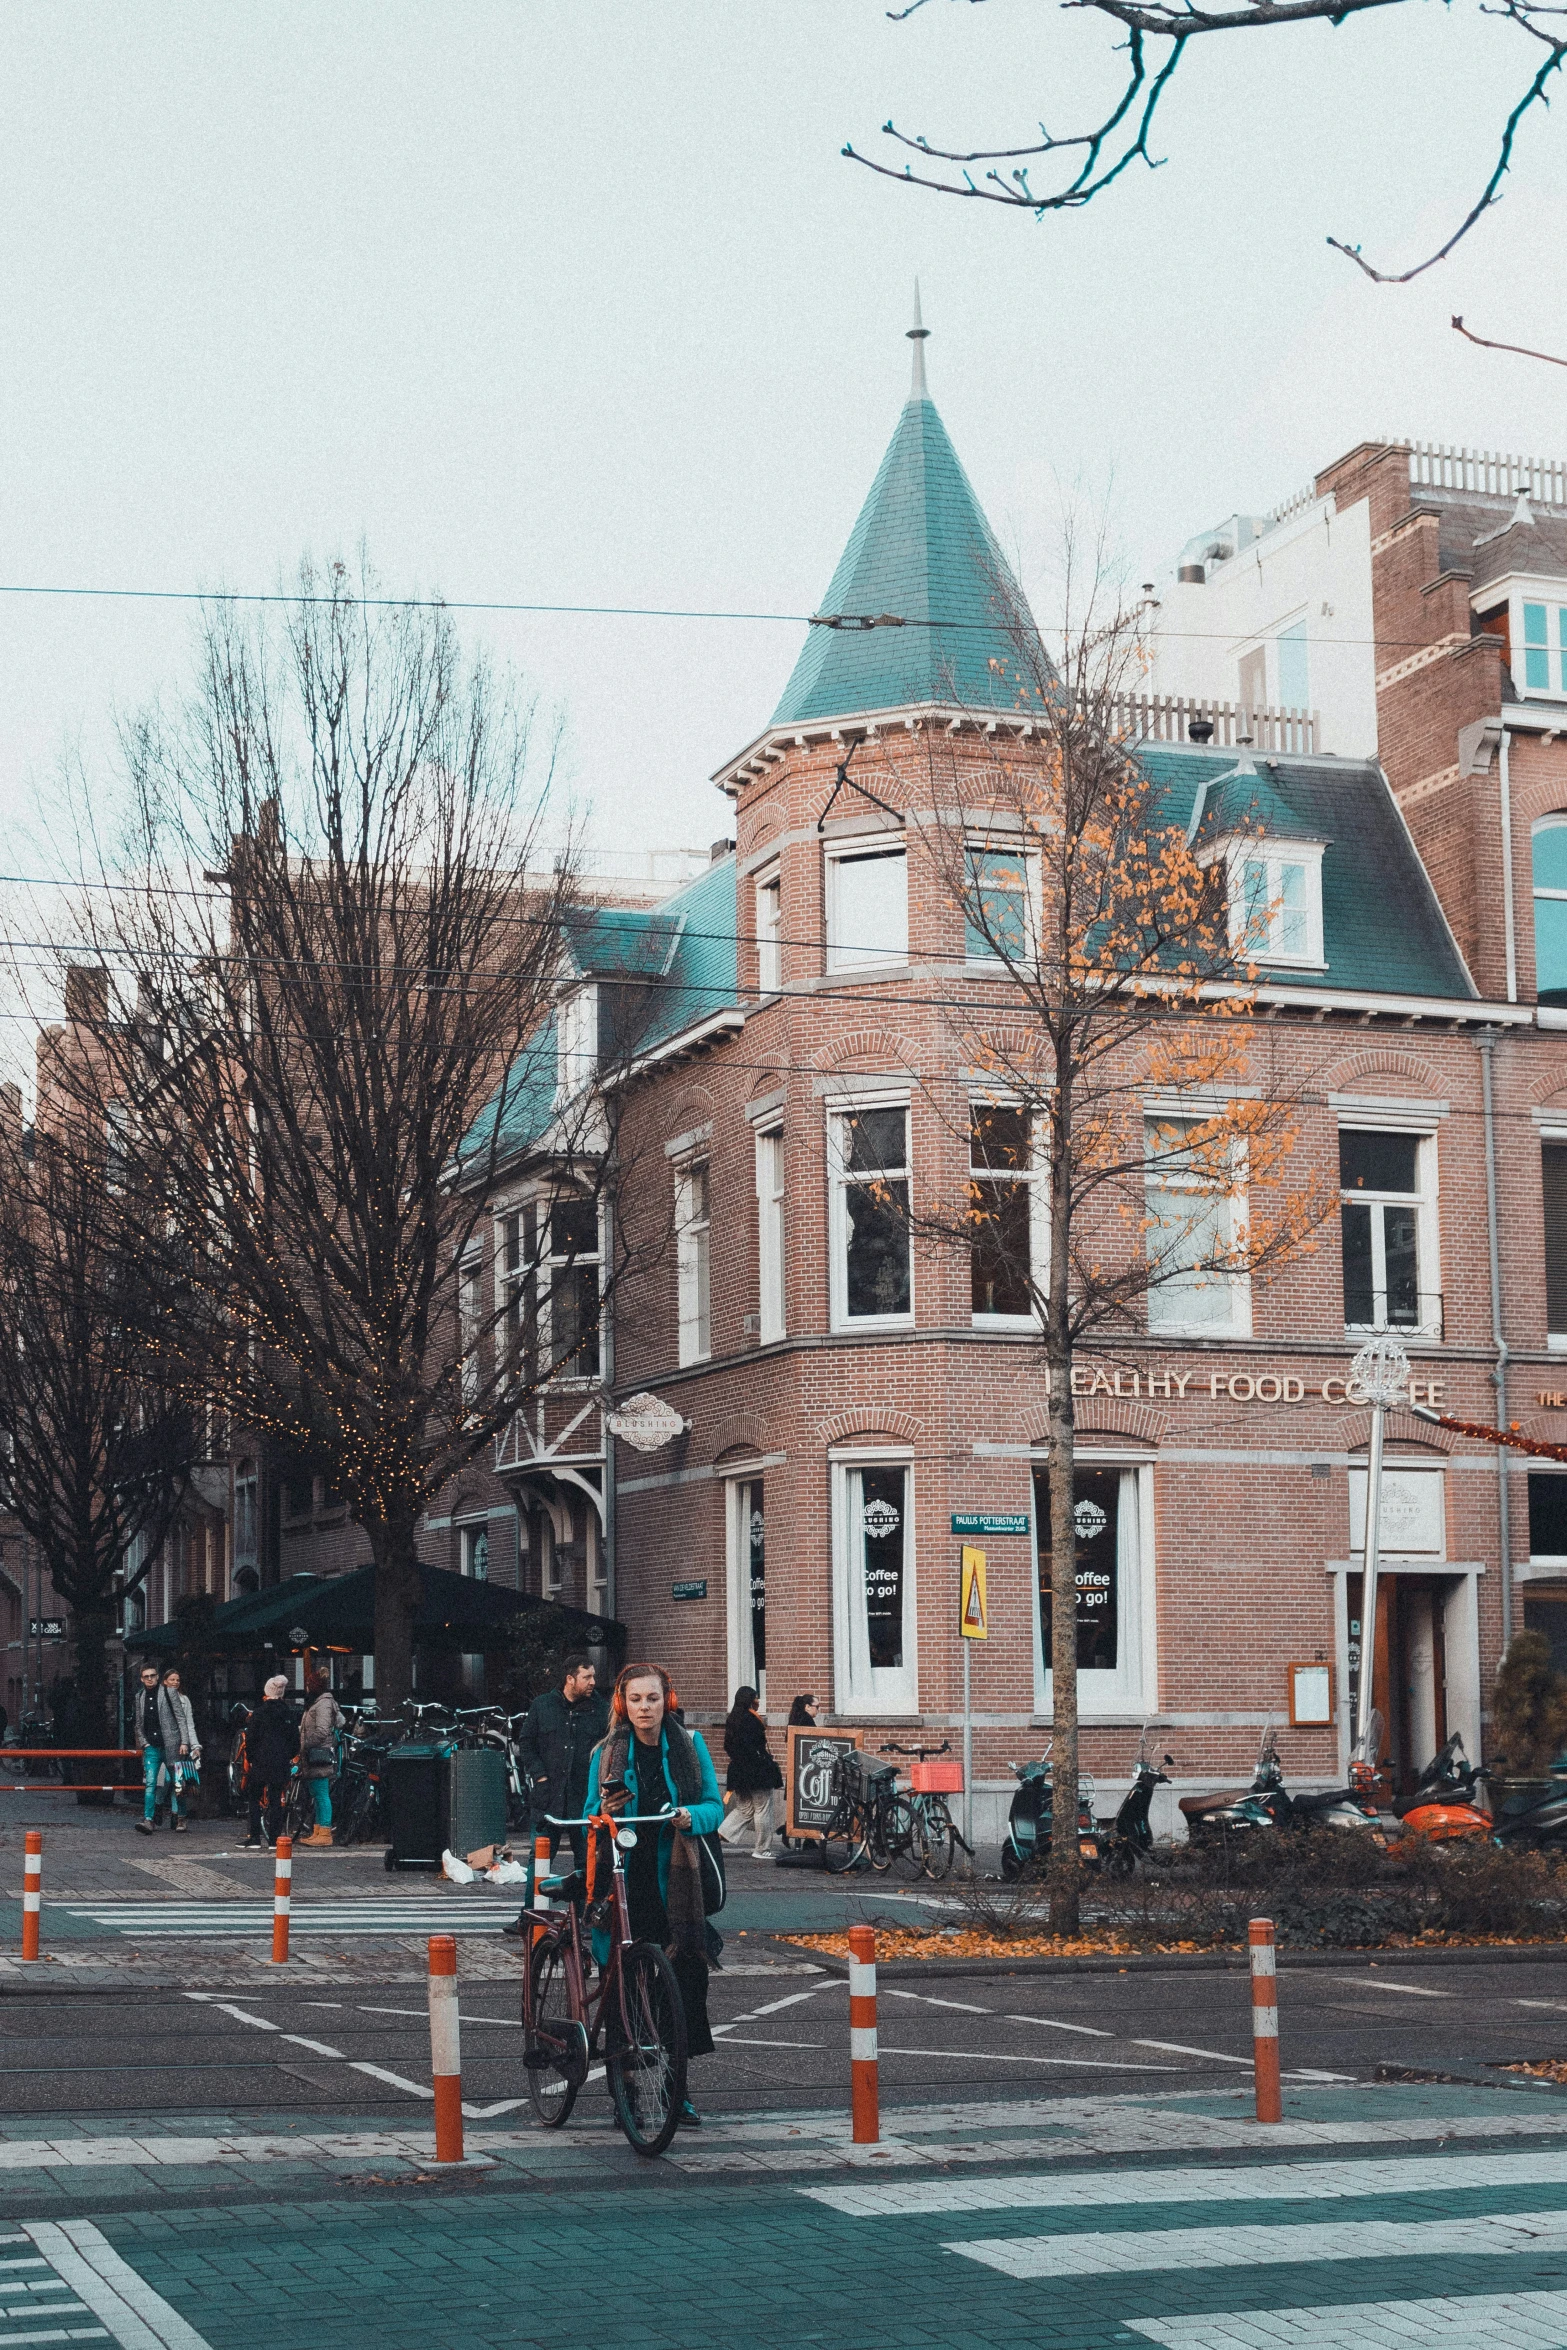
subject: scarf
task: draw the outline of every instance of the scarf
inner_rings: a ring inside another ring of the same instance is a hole
[[[705,1915],[697,1840],[678,1827],[673,1830],[665,1902],[671,1937],[668,1954],[705,1954]],[[604,1808],[613,1817],[635,1806],[630,1723],[615,1721],[600,1751],[600,1797]],[[701,1799],[701,1769],[691,1738],[683,1726],[666,1715],[663,1726],[663,1753],[681,1805],[688,1807]]]

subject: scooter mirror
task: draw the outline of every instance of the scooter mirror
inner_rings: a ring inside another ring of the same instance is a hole
[[[1163,1763],[1167,1765],[1174,1765],[1175,1759],[1172,1754],[1166,1753],[1163,1757]]]

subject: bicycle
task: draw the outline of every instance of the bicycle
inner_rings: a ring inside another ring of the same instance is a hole
[[[917,1830],[908,1796],[896,1785],[896,1766],[870,1763],[857,1748],[846,1752],[833,1768],[837,1794],[834,1811],[822,1837],[823,1864],[829,1873],[841,1874],[865,1861],[877,1873],[885,1872],[894,1858],[907,1859]]]
[[[672,2141],[686,2096],[687,2040],[683,2004],[672,1966],[660,1946],[632,1939],[622,1851],[634,1848],[639,1826],[661,1827],[674,1815],[669,1810],[657,1815],[595,1815],[575,1821],[544,1815],[552,1829],[606,1830],[611,1861],[611,1891],[597,1897],[594,1884],[600,1837],[590,1834],[588,1883],[576,1871],[541,1878],[532,1893],[562,1902],[560,1909],[524,1909],[523,1918],[535,1932],[522,1985],[523,2058],[530,2102],[541,2125],[559,2129],[568,2118],[600,2045],[618,2122],[634,2151],[652,2159]],[[610,1927],[609,1955],[591,2000],[585,1988],[584,1917],[576,1905],[581,1894],[587,1923]]]
[[[883,1753],[907,1757],[916,1762],[915,1786],[905,1798],[913,1816],[913,1845],[920,1857],[912,1875],[926,1874],[934,1881],[944,1880],[952,1866],[954,1846],[960,1846],[972,1861],[975,1851],[952,1820],[945,1793],[918,1786],[919,1768],[950,1751],[950,1739],[938,1747],[904,1747],[891,1742],[879,1750]]]

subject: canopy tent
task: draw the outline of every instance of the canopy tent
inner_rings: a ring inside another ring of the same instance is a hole
[[[340,1577],[298,1574],[275,1586],[234,1599],[217,1607],[202,1629],[201,1648],[213,1656],[240,1657],[272,1650],[285,1655],[309,1648],[367,1655],[374,1651],[374,1567],[368,1566]],[[559,1611],[585,1646],[623,1647],[625,1634],[619,1623],[544,1599],[420,1564],[421,1597],[412,1632],[416,1650],[473,1653],[504,1647],[518,1616],[548,1607]],[[126,1637],[126,1648],[156,1654],[175,1653],[182,1643],[180,1626],[168,1623]]]

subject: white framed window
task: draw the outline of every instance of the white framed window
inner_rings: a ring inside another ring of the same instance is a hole
[[[490,1557],[489,1520],[485,1519],[461,1525],[459,1531],[460,1553],[460,1573],[466,1578],[486,1583],[489,1579]]]
[[[564,1582],[560,1548],[553,1519],[545,1512],[542,1523],[541,1595],[547,1599],[558,1602],[562,1597]]]
[[[1080,1455],[1074,1469],[1074,1521],[1076,1550],[1078,1695],[1083,1716],[1140,1711],[1157,1703],[1152,1464],[1093,1460]],[[1049,1478],[1042,1462],[1033,1471],[1035,1709],[1048,1716],[1053,1711],[1051,1550]]]
[[[965,960],[970,964],[1014,966],[1028,955],[1037,936],[1036,890],[1037,882],[1036,862],[1020,845],[972,842],[965,847]]]
[[[531,1202],[498,1219],[497,1254],[501,1339],[508,1368],[521,1385],[534,1386],[547,1371],[562,1379],[592,1379],[599,1375],[602,1244],[598,1204],[591,1198],[569,1197]]]
[[[1567,1130],[1541,1135],[1543,1228],[1548,1347],[1552,1353],[1567,1352]]]
[[[913,1321],[909,1162],[909,1113],[907,1101],[834,1112],[829,1119],[830,1304],[833,1328],[906,1325]]]
[[[1031,1114],[1020,1106],[975,1101],[970,1104],[968,1204],[970,1208],[971,1316],[976,1325],[1032,1326],[1036,1313],[1035,1284],[1044,1259],[1042,1219],[1044,1188],[1034,1161]]]
[[[907,886],[907,852],[901,835],[877,835],[828,849],[825,861],[827,972],[866,966],[905,964],[908,958]]]
[[[782,916],[780,867],[775,864],[758,876],[755,887],[755,914],[758,992],[765,995],[778,992],[782,985]]]
[[[1514,681],[1526,694],[1567,695],[1567,604],[1521,601],[1519,644],[1521,659],[1512,663]]]
[[[731,1692],[745,1684],[756,1688],[766,1705],[765,1568],[765,1494],[762,1474],[727,1481],[727,1571],[728,1685]]]
[[[1555,814],[1538,820],[1532,828],[1532,885],[1536,974],[1536,1000],[1547,1005],[1567,1006],[1567,815]]]
[[[914,1712],[918,1705],[917,1642],[912,1467],[906,1456],[842,1456],[832,1462],[833,1506],[835,1711],[848,1717]]]
[[[1404,1330],[1440,1335],[1442,1314],[1435,1221],[1436,1142],[1433,1134],[1344,1125],[1340,1128],[1341,1237],[1345,1326],[1350,1331]]]
[[[763,1345],[784,1338],[786,1331],[784,1229],[785,1169],[783,1128],[779,1126],[759,1130],[755,1136],[756,1184],[758,1207],[759,1336]]]
[[[588,1612],[604,1618],[608,1612],[608,1557],[596,1509],[590,1506],[585,1514],[585,1563]]]
[[[497,1219],[496,1249],[499,1337],[508,1374],[524,1386],[531,1386],[538,1377],[539,1343],[537,1280],[538,1240],[538,1207],[530,1203]]]
[[[710,1298],[710,1166],[706,1157],[689,1161],[676,1171],[678,1319],[678,1360],[682,1365],[705,1359],[711,1354]]]
[[[597,988],[591,984],[580,986],[560,1000],[556,1014],[557,1060],[556,1108],[576,1098],[593,1082],[598,1066],[599,1025]]]
[[[1231,943],[1252,961],[1291,968],[1325,969],[1321,877],[1324,843],[1262,840],[1232,844],[1228,853],[1228,898]]]
[[[1150,1331],[1250,1335],[1250,1284],[1247,1276],[1222,1270],[1245,1225],[1245,1195],[1238,1178],[1228,1185],[1213,1168],[1213,1151],[1202,1146],[1206,1120],[1153,1114],[1145,1117],[1145,1247],[1153,1274],[1146,1302]]]
[[[460,1392],[464,1412],[470,1411],[477,1405],[482,1383],[480,1351],[483,1314],[482,1309],[483,1253],[481,1242],[473,1239],[465,1248],[458,1267],[457,1298],[460,1356]]]

